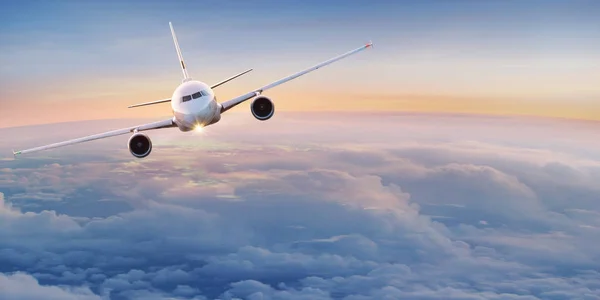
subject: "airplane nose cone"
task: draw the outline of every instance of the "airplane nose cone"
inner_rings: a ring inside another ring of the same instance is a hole
[[[215,114],[218,113],[215,109],[215,104],[209,99],[196,99],[189,102],[178,111],[177,117],[179,126],[183,131],[187,131],[192,130],[199,126],[205,126],[209,125],[213,123],[215,118]]]
[[[196,106],[194,111],[190,111],[190,113],[185,116],[186,123],[194,127],[200,125],[206,125],[210,122],[213,117],[213,112],[210,108],[210,103],[205,104]]]
[[[200,124],[204,124],[210,121],[209,119],[212,118],[212,112],[207,109],[209,108],[206,108],[194,115],[195,121],[196,123]]]

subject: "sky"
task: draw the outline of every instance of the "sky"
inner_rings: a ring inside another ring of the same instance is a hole
[[[254,71],[216,90],[218,98],[223,101],[372,41],[376,47],[267,92],[282,111],[410,111],[531,115],[600,120],[600,4],[596,1],[349,1],[266,1],[25,1],[4,3],[0,16],[0,128],[71,121],[142,117],[161,118],[170,114],[168,104],[127,110],[127,105],[170,97],[182,78],[168,26],[169,21],[173,22],[191,77],[211,84],[252,67]],[[235,109],[248,109],[247,104]]]
[[[262,1],[30,1],[3,3],[0,13],[0,299],[43,299],[146,300],[163,299],[226,300],[334,299],[351,300],[390,299],[600,299],[600,83],[600,2],[596,1]],[[246,102],[227,112],[218,123],[197,133],[166,129],[147,132],[153,146],[151,155],[141,160],[130,155],[125,135],[13,157],[11,149],[24,149],[164,119],[171,113],[168,104],[128,109],[128,105],[170,97],[182,77],[168,25],[172,21],[191,77],[211,84],[252,67],[254,71],[215,90],[221,102],[372,41],[375,47],[266,92],[277,108],[273,117],[265,122],[254,119]]]
[[[0,289],[3,299],[117,299],[212,299],[229,300],[332,299],[355,300],[380,299],[600,299],[600,186],[600,132],[597,122],[508,116],[452,115],[445,113],[352,113],[342,114],[283,112],[263,123],[244,113],[229,115],[226,121],[201,133],[160,130],[149,133],[154,145],[147,159],[132,158],[126,147],[127,135],[0,161]],[[114,127],[130,125],[131,120],[100,120],[0,129],[0,140],[12,139],[26,147]],[[9,145],[0,142],[0,153],[9,153]]]

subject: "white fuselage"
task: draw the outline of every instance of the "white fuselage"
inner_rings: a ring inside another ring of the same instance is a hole
[[[181,131],[189,131],[215,123],[219,121],[221,117],[220,113],[221,107],[217,101],[213,90],[206,84],[202,82],[193,80],[185,81],[175,89],[171,99],[171,104],[175,122]]]

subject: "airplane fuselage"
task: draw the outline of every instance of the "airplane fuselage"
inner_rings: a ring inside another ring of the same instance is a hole
[[[214,92],[209,85],[199,81],[193,80],[189,80],[184,82],[175,89],[171,99],[171,106],[174,117],[174,121],[180,130],[186,132],[218,122],[221,117],[220,113],[221,107],[217,101]]]

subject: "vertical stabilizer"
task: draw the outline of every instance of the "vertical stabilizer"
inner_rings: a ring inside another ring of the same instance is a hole
[[[169,22],[169,24],[173,39],[177,53],[180,63],[181,68],[183,73],[183,81],[187,81],[187,80],[191,79],[188,74],[187,71],[178,42],[176,35],[171,22]]]

